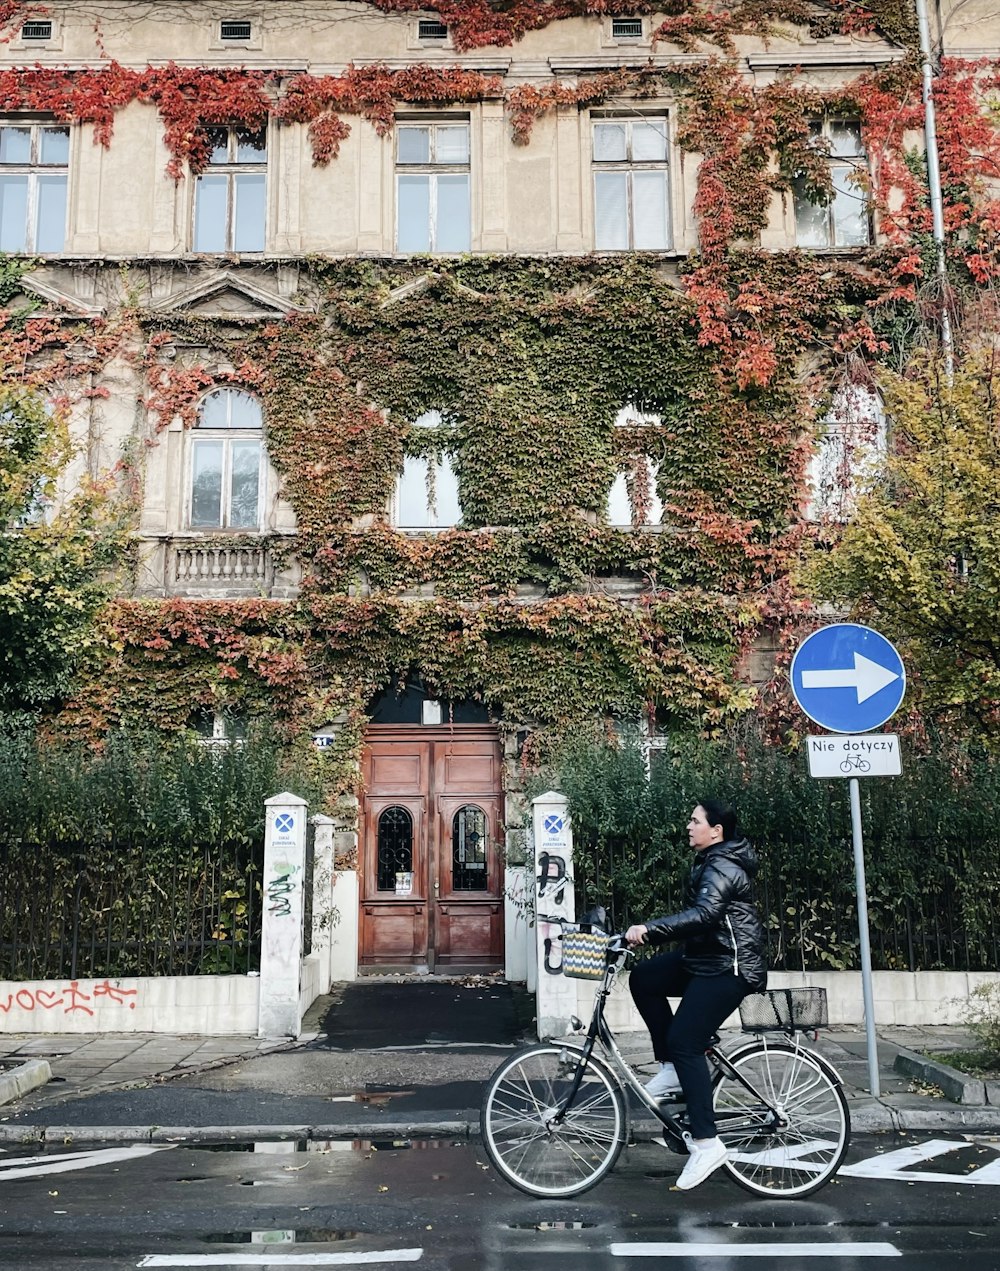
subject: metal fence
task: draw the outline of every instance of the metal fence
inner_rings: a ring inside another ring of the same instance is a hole
[[[259,970],[263,844],[216,844],[178,848],[134,843],[101,845],[0,843],[0,978],[13,980],[207,974]]]

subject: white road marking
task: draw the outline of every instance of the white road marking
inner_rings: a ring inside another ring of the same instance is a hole
[[[376,1252],[281,1254],[270,1252],[255,1254],[229,1254],[147,1255],[138,1263],[138,1267],[168,1267],[183,1268],[196,1267],[327,1266],[352,1266],[385,1263],[414,1262],[422,1257],[423,1249],[398,1249]]]
[[[148,1155],[165,1150],[173,1149],[176,1144],[141,1145],[65,1153],[45,1159],[35,1156],[0,1161],[0,1183],[13,1179],[37,1177],[91,1168]]]
[[[755,1152],[730,1151],[730,1159],[760,1166],[769,1166],[782,1167],[791,1163],[795,1171],[819,1173],[826,1168],[826,1164],[800,1159],[820,1151],[827,1151],[836,1146],[832,1141],[817,1140],[775,1149],[765,1149]]]
[[[894,1245],[884,1242],[796,1243],[781,1244],[777,1243],[737,1244],[702,1242],[704,1243],[653,1243],[639,1244],[623,1243],[610,1245],[611,1256],[624,1257],[732,1258],[771,1257],[829,1257],[833,1258],[858,1257],[902,1257],[901,1253]]]
[[[841,1168],[838,1176],[912,1182],[936,1182],[949,1184],[982,1185],[1000,1185],[1000,1156],[983,1165],[966,1173],[951,1173],[914,1169],[910,1167],[971,1146],[967,1140],[929,1140],[884,1153]]]

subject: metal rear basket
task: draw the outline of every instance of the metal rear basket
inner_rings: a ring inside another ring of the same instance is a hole
[[[755,1033],[770,1031],[782,1031],[790,1034],[797,1030],[811,1030],[826,1026],[828,1022],[827,990],[821,988],[786,988],[751,994],[744,998],[739,1008],[743,1031]]]

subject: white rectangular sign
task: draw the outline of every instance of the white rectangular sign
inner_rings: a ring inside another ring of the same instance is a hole
[[[901,775],[901,756],[898,736],[893,734],[871,734],[858,735],[808,736],[806,740],[810,775],[819,778],[844,778]]]

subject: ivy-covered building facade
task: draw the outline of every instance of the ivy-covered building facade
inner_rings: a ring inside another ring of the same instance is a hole
[[[35,391],[68,432],[54,503],[87,493],[115,511],[119,571],[71,688],[43,705],[54,729],[99,737],[113,727],[195,728],[222,740],[265,718],[322,762],[331,804],[356,833],[362,965],[501,966],[504,828],[519,819],[524,758],[582,722],[715,731],[758,704],[804,604],[788,581],[803,545],[845,514],[857,464],[887,443],[872,367],[897,355],[926,270],[927,209],[920,165],[922,115],[913,16],[906,3],[855,8],[794,0],[726,5],[528,0],[417,5],[409,0],[74,1],[0,4],[0,230],[4,380]],[[984,161],[984,27],[953,22],[938,106],[950,189],[975,187]],[[969,271],[990,274],[995,224],[985,211],[964,225]]]

